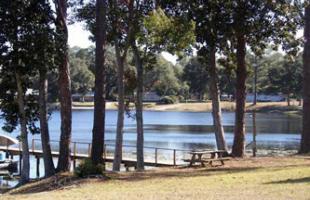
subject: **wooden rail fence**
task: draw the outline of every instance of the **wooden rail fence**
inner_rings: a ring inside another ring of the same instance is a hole
[[[182,153],[190,152],[190,150],[178,149],[163,148],[157,147],[151,147],[145,146],[144,149],[150,151],[150,150],[154,152],[154,159],[153,161],[149,159],[144,162],[145,166],[158,167],[169,167],[178,165],[177,152],[184,152]],[[90,157],[91,151],[91,143],[85,142],[75,142],[75,141],[71,143],[71,158],[73,165],[74,170],[76,167],[77,160],[82,160]],[[39,172],[40,164],[40,160],[43,156],[43,151],[40,149],[42,148],[41,144],[41,140],[37,139],[32,139],[31,143],[31,147],[29,150],[30,155],[33,155],[36,159],[36,173],[37,177],[40,177],[40,170]],[[19,164],[21,169],[22,152],[20,144],[18,147],[0,146],[0,151],[3,151],[7,153],[7,157],[10,156],[13,160],[14,156],[19,156]],[[104,145],[103,158],[105,162],[113,163],[113,154],[109,155],[108,151],[109,147],[113,148],[114,144],[105,143]],[[159,150],[164,151],[169,151],[172,155],[172,160],[165,160],[165,162],[159,159]],[[126,166],[136,166],[136,159],[129,158],[123,157],[122,163]],[[79,145],[87,146],[86,153],[78,153]],[[59,151],[52,151],[52,157],[59,157]],[[123,145],[124,148],[136,148],[136,146],[132,145]],[[52,140],[49,142],[59,144],[60,141]],[[134,152],[128,152],[132,154]]]

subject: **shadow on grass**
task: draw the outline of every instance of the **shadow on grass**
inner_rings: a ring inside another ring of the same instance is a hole
[[[310,177],[304,177],[306,178],[291,179],[282,180],[278,181],[274,181],[266,183],[267,184],[290,184],[305,183],[310,183]]]
[[[192,168],[180,167],[178,168],[170,168],[159,171],[154,170],[154,171],[135,172],[123,173],[119,173],[107,172],[106,177],[98,178],[83,178],[85,179],[75,177],[72,175],[57,175],[49,178],[34,182],[13,190],[8,193],[12,195],[40,193],[41,192],[53,191],[63,189],[68,189],[76,187],[79,187],[84,184],[89,183],[89,181],[100,182],[106,182],[110,180],[116,180],[130,182],[141,181],[151,179],[159,179],[175,177],[180,178],[194,177],[205,176],[214,176],[226,173],[236,173],[256,170],[260,168],[253,167],[245,168],[226,168],[222,167]]]
[[[143,172],[129,172],[123,173],[106,172],[106,176],[94,178],[89,178],[83,179],[75,177],[71,174],[53,176],[53,177],[32,183],[12,191],[8,194],[24,194],[35,193],[58,190],[63,189],[69,189],[75,187],[80,187],[84,184],[91,182],[89,181],[100,182],[107,182],[110,180],[115,180],[128,182],[132,182],[155,179],[175,178],[202,177],[208,177],[221,175],[226,174],[238,173],[247,172],[253,172],[258,171],[262,169],[267,169],[263,166],[248,166],[242,167],[220,166],[216,166],[214,167],[194,167],[190,168],[186,167],[169,168],[165,168],[158,170],[147,170]],[[310,183],[310,176],[309,178],[305,178],[293,180],[291,179],[275,182],[270,182],[265,184],[297,183]],[[299,166],[309,166],[307,165],[298,165],[293,164],[286,166],[278,166],[267,168],[271,173],[274,171],[282,170],[285,168],[289,168]]]
[[[243,172],[252,171],[260,169],[261,168],[254,167],[250,167],[230,168],[216,167],[208,168],[210,167],[204,168],[191,168],[189,169],[185,167],[181,167],[183,168],[172,169],[174,170],[160,171],[142,172],[135,172],[128,174],[123,175],[114,177],[112,175],[112,179],[113,179],[131,182],[137,181],[141,181],[149,179],[158,179],[175,177],[178,178],[198,177],[209,176],[213,176],[220,175],[226,173],[236,173]]]

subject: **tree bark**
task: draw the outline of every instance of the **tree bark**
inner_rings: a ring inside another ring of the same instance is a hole
[[[48,126],[47,109],[47,99],[48,87],[47,72],[45,71],[40,71],[39,84],[39,110],[40,124],[41,138],[43,154],[45,177],[49,177],[55,174],[55,169],[51,152],[50,139]]]
[[[105,67],[104,63],[105,57],[106,28],[106,4],[105,0],[97,0],[96,3],[96,48],[95,63],[96,67],[95,78],[95,82],[94,105],[94,112],[93,133],[92,142],[91,157],[93,164],[103,163],[104,134],[105,132],[105,72]]]
[[[290,106],[291,105],[290,100],[290,93],[287,93],[287,106]]]
[[[24,105],[25,98],[24,91],[22,87],[22,81],[19,72],[15,72],[15,76],[17,85],[17,99],[19,111],[19,117],[21,133],[20,138],[22,145],[22,164],[21,173],[20,184],[24,184],[28,182],[29,182],[30,165],[29,160],[29,147],[28,140],[27,125],[27,121],[25,109],[25,103]]]
[[[254,79],[253,86],[254,87],[253,89],[254,97],[253,101],[253,105],[256,105],[257,103],[257,77],[258,69],[256,56],[255,57],[254,75]]]
[[[308,5],[305,9],[305,22],[304,37],[305,41],[303,57],[303,124],[301,142],[299,153],[309,153],[310,151],[310,5]]]
[[[57,171],[70,171],[70,150],[71,136],[72,114],[71,84],[68,56],[68,49],[67,45],[68,41],[68,31],[66,22],[67,18],[67,0],[55,0],[56,14],[57,14],[56,21],[56,30],[59,36],[58,47],[60,64],[59,62],[59,77],[58,81],[59,87],[60,114],[61,118],[61,132],[59,148],[59,158],[57,167]]]
[[[237,59],[236,82],[236,104],[235,119],[234,136],[234,140],[232,150],[232,155],[235,157],[243,157],[245,152],[245,119],[244,121],[245,115],[245,110],[246,90],[246,86],[247,70],[245,61],[246,49],[246,40],[244,35],[240,33],[237,37]]]
[[[124,99],[124,62],[125,58],[120,55],[120,48],[117,43],[119,43],[116,41],[115,47],[116,57],[118,68],[118,82],[117,80],[118,86],[117,84],[118,90],[118,111],[117,124],[116,137],[115,150],[113,164],[113,171],[120,171],[120,167],[122,159],[122,153],[123,137],[124,117],[125,106]]]
[[[212,101],[212,112],[214,124],[215,135],[216,139],[217,147],[218,150],[223,150],[227,151],[227,145],[225,139],[224,131],[222,123],[222,115],[220,101],[220,95],[218,83],[218,76],[216,68],[216,50],[211,48],[209,57],[210,61],[210,71],[209,69],[210,77],[210,84],[209,82],[210,93]]]
[[[136,69],[137,71],[137,82],[136,97],[135,101],[136,113],[137,133],[137,170],[140,171],[144,170],[144,139],[143,118],[143,69],[143,64],[140,55],[139,51],[135,44],[133,44],[132,47],[134,55]]]

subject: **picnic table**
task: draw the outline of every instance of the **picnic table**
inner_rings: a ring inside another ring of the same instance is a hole
[[[196,163],[200,163],[202,165],[200,166],[205,166],[205,163],[210,164],[212,167],[212,163],[215,161],[218,161],[222,164],[220,165],[224,165],[224,161],[229,160],[229,158],[223,156],[228,152],[223,150],[209,151],[203,150],[197,151],[195,150],[188,153],[191,155],[191,159],[184,159],[185,162],[189,162],[189,165],[190,167],[196,164]]]

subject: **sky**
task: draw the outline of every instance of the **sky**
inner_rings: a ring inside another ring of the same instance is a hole
[[[72,25],[69,25],[68,28],[68,32],[69,36],[68,41],[70,47],[79,46],[77,47],[85,48],[89,47],[91,45],[95,45],[88,39],[90,35],[90,34],[86,29],[85,31],[83,24],[81,23],[76,23]],[[177,56],[171,55],[171,54],[167,52],[163,52],[162,55],[163,57],[174,64],[176,64],[176,62]]]
[[[75,23],[73,24],[68,26],[69,35],[68,42],[71,48],[72,47],[77,46],[82,48],[86,48],[90,46],[91,45],[95,45],[88,39],[90,35],[90,34],[86,29],[85,31],[83,24],[81,23]],[[176,64],[177,60],[177,56],[171,54],[167,52],[163,52],[162,55],[165,59],[173,63],[174,64]],[[303,36],[303,30],[299,30],[297,33],[296,37],[299,38]]]

